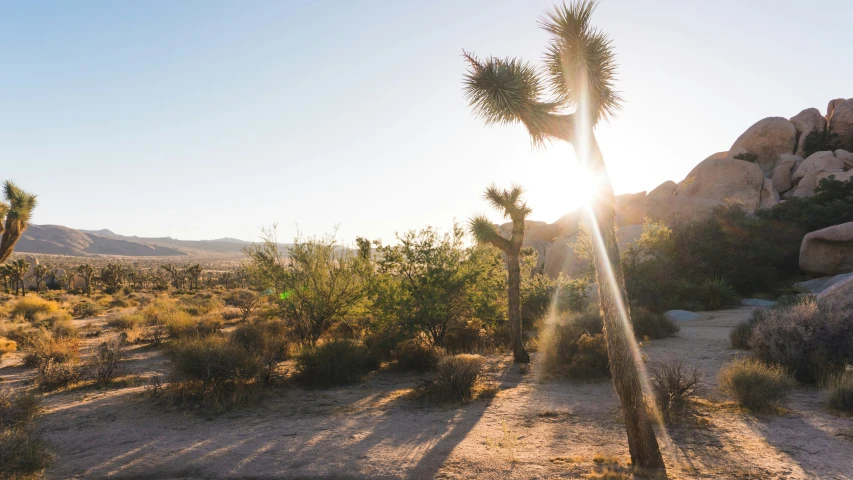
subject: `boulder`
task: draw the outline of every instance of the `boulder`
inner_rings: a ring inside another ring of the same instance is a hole
[[[827,171],[821,172],[816,175],[816,185],[822,180],[831,176],[834,176],[836,180],[844,182],[849,181],[853,176],[853,169],[848,171]]]
[[[525,220],[525,228],[524,245],[539,241],[544,241],[551,242],[560,234],[560,230],[559,226],[540,221]],[[499,226],[499,230],[507,237],[511,235],[513,226],[511,221]]]
[[[793,290],[801,293],[812,294],[819,294],[838,284],[845,283],[849,283],[848,280],[853,279],[853,272],[849,273],[830,276],[820,277],[806,281],[795,283],[792,287]]]
[[[829,102],[827,108],[827,112],[826,117],[827,121],[830,121],[834,112],[835,107],[839,104],[846,101],[846,99],[842,98],[837,98],[839,99],[834,99]]]
[[[799,259],[799,265],[802,270],[813,275],[835,275],[853,271],[853,222],[848,222],[808,233],[802,240]]]
[[[553,223],[559,227],[560,235],[563,236],[571,236],[579,232],[579,224],[583,217],[583,213],[580,208],[579,208],[561,217]]]
[[[675,189],[674,196],[708,199],[723,202],[736,202],[742,204],[747,211],[753,211],[759,207],[761,191],[764,185],[764,173],[756,164],[745,161],[728,158],[706,160],[697,165]]]
[[[636,224],[641,224],[645,215],[645,207],[646,191],[640,193],[619,195],[615,197],[616,203],[616,223],[617,227]]]
[[[671,310],[664,313],[664,316],[668,319],[674,321],[693,321],[699,319],[700,315],[696,313],[690,311],[682,310]]]
[[[71,282],[71,286],[73,290],[85,290],[86,284],[85,280],[81,274],[75,274]]]
[[[845,164],[835,156],[832,151],[821,151],[811,155],[796,167],[792,175],[792,179],[795,183],[810,173],[818,173],[822,171],[826,171],[843,170]]]
[[[853,310],[853,273],[841,275],[832,278],[834,281],[824,287],[823,291],[818,294],[818,302],[832,305],[833,307],[848,310]]]
[[[657,197],[647,198],[645,202],[645,217],[655,221],[661,221],[669,225],[673,225],[679,223],[686,223],[701,220],[710,216],[715,208],[725,204],[721,201],[709,199],[672,196],[674,197]]]
[[[787,192],[793,188],[792,173],[794,168],[798,163],[803,161],[802,157],[789,154],[783,154],[777,162],[777,166],[771,175],[773,186],[779,193]]]
[[[797,133],[797,144],[795,150],[796,155],[802,155],[804,152],[805,140],[808,134],[815,130],[822,131],[826,128],[827,122],[826,118],[815,108],[809,108],[792,117],[790,121],[796,129]]]
[[[829,122],[829,126],[838,136],[839,145],[846,150],[853,150],[853,99],[849,99],[835,105],[831,118]]]
[[[643,231],[643,224],[636,224],[634,225],[628,225],[617,228],[616,233],[618,247],[620,252],[626,249],[631,244],[635,242],[641,235]]]
[[[772,207],[780,202],[780,197],[778,193],[774,187],[771,179],[765,177],[763,187],[761,191],[759,208],[768,208]]]
[[[586,272],[590,265],[589,260],[580,258],[572,245],[577,241],[577,234],[570,237],[559,237],[548,250],[546,254],[543,273],[552,279],[558,278],[561,273],[570,277],[574,276],[578,276]]]
[[[777,160],[781,154],[794,153],[797,142],[797,130],[792,122],[782,117],[769,117],[759,121],[746,130],[734,143],[728,152],[733,157],[742,153],[752,153],[758,155],[756,163],[764,173],[769,173],[775,168]]]
[[[668,197],[672,195],[677,185],[674,181],[669,180],[664,182],[648,193],[647,197]]]
[[[759,299],[742,299],[741,304],[746,306],[763,307],[770,307],[776,304],[776,302],[767,300]]]
[[[786,198],[795,197],[810,197],[814,195],[814,190],[816,183],[817,172],[811,172],[802,177],[797,184],[796,188],[786,193]]]
[[[853,169],[853,153],[843,149],[839,149],[834,152],[835,157],[839,159],[844,165],[848,169]]]

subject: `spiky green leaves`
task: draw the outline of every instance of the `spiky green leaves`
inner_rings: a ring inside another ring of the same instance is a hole
[[[491,222],[488,218],[481,214],[478,214],[469,219],[469,230],[476,241],[481,244],[490,244],[504,251],[509,250],[509,240],[503,237],[498,230],[497,226]]]
[[[484,198],[496,209],[500,211],[504,217],[514,220],[523,219],[533,211],[527,206],[526,202],[520,201],[525,189],[518,185],[513,185],[509,190],[497,188],[495,185],[490,185],[484,193]]]
[[[590,19],[597,5],[596,0],[581,0],[569,5],[556,6],[547,12],[539,22],[540,26],[552,35],[544,58],[549,85],[557,95],[560,103],[580,108],[586,99],[592,125],[615,114],[621,106],[622,99],[614,88],[617,66],[611,41],[606,34],[591,26]]]
[[[24,224],[28,223],[37,202],[37,197],[24,191],[18,187],[11,181],[6,181],[4,185],[4,195],[8,205],[6,214],[7,221],[23,222]],[[2,211],[3,207],[0,207],[0,211]]]

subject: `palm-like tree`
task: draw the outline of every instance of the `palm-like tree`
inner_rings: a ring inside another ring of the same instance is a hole
[[[4,183],[4,192],[5,202],[0,202],[0,249],[0,263],[6,262],[13,252],[14,246],[28,226],[34,209],[37,203],[36,196],[22,190],[9,180]]]
[[[18,259],[13,261],[9,262],[10,272],[15,288],[15,295],[18,296],[18,290],[20,287],[21,295],[26,295],[25,283],[24,279],[29,268],[30,264],[23,259]]]
[[[643,469],[664,469],[664,464],[643,395],[639,364],[632,341],[633,334],[615,230],[615,199],[603,157],[595,138],[593,128],[598,122],[614,115],[621,105],[621,99],[614,86],[617,65],[611,42],[607,35],[589,24],[597,2],[593,0],[580,0],[552,8],[540,20],[540,26],[551,35],[544,59],[544,77],[532,65],[519,59],[491,57],[482,61],[468,52],[463,52],[470,66],[463,79],[466,96],[475,113],[488,124],[522,123],[527,129],[535,146],[541,146],[551,140],[562,140],[573,144],[577,157],[600,184],[595,199],[591,200],[592,214],[601,242],[595,242],[595,262],[609,358],[615,388],[625,415],[630,454],[634,465]],[[544,99],[546,84],[554,94],[554,98]]]
[[[94,280],[95,274],[95,268],[89,264],[83,264],[76,267],[75,271],[79,274],[84,281],[85,285],[85,292],[87,296],[91,296],[91,290],[92,284]]]
[[[511,220],[513,227],[510,238],[505,238],[494,224],[483,215],[476,215],[469,220],[469,229],[477,242],[494,245],[506,254],[508,270],[509,322],[514,359],[516,362],[529,363],[530,359],[529,354],[524,350],[521,318],[520,287],[521,276],[520,269],[520,254],[524,238],[526,218],[532,211],[521,198],[524,191],[520,186],[514,186],[509,190],[500,190],[493,185],[487,188],[483,197],[496,209],[502,212],[503,216]]]

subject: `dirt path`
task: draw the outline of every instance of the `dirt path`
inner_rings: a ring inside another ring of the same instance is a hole
[[[623,471],[628,454],[617,402],[610,382],[540,381],[535,364],[527,372],[504,359],[492,358],[489,365],[492,381],[501,386],[499,394],[459,407],[430,407],[402,397],[427,377],[382,371],[361,385],[325,390],[284,389],[274,393],[258,407],[207,419],[191,412],[163,409],[144,396],[142,387],[103,391],[67,392],[47,397],[48,410],[38,424],[58,454],[56,464],[48,473],[48,478],[132,478],[136,479],[203,478],[577,478],[609,464],[615,471]],[[786,405],[788,412],[781,416],[752,416],[726,403],[716,390],[716,372],[724,362],[740,353],[728,348],[728,329],[749,315],[749,308],[702,314],[701,320],[681,323],[682,330],[676,338],[647,342],[642,348],[651,363],[672,358],[684,358],[700,367],[708,384],[703,402],[692,417],[666,427],[673,441],[668,449],[669,478],[853,478],[853,419],[836,417],[825,411],[819,390],[801,387]],[[137,372],[156,372],[166,367],[165,359],[152,351],[138,351],[134,362]]]

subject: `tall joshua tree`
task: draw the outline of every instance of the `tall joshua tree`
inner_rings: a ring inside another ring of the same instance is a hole
[[[14,246],[28,226],[33,211],[37,203],[36,196],[22,190],[9,180],[4,183],[4,192],[5,202],[0,202],[0,249],[0,263],[6,262],[13,252]]]
[[[539,25],[551,35],[544,57],[544,76],[530,64],[519,59],[492,57],[482,60],[464,51],[469,68],[464,77],[465,94],[475,113],[488,124],[509,124],[519,122],[527,128],[534,145],[540,146],[552,140],[563,140],[573,145],[577,157],[600,184],[596,196],[590,203],[600,242],[595,242],[594,254],[605,337],[615,389],[624,412],[630,453],[633,465],[646,470],[663,470],[664,463],[644,400],[640,375],[640,365],[632,339],[633,334],[619,253],[615,235],[615,200],[604,160],[595,138],[593,128],[600,121],[614,115],[621,105],[621,98],[614,88],[617,65],[611,42],[606,34],[591,26],[590,20],[596,5],[595,0],[580,0],[551,8],[540,20]],[[543,99],[546,83],[554,94],[554,98]]]
[[[25,278],[26,274],[29,269],[30,264],[23,259],[19,259],[9,262],[11,276],[15,289],[15,295],[18,296],[18,290],[20,287],[21,295],[26,295],[25,282]]]
[[[493,185],[487,188],[483,197],[496,209],[502,212],[504,217],[511,219],[513,227],[510,238],[505,238],[494,224],[483,215],[476,215],[469,220],[469,228],[477,242],[491,244],[504,252],[507,257],[508,275],[509,321],[514,359],[516,362],[529,363],[530,359],[529,354],[524,350],[521,318],[520,287],[521,276],[520,269],[520,254],[524,238],[526,218],[532,210],[520,199],[524,191],[520,186],[514,186],[509,190],[500,190]]]

